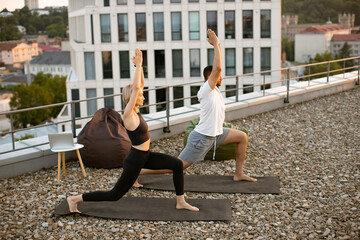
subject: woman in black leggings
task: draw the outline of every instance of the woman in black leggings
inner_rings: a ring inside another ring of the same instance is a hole
[[[177,209],[186,209],[192,211],[199,211],[199,209],[189,204],[185,201],[183,187],[183,167],[182,163],[179,159],[165,154],[150,152],[150,137],[148,131],[148,126],[139,112],[138,107],[143,105],[144,97],[143,98],[144,79],[142,67],[142,53],[139,48],[136,48],[135,55],[132,60],[136,67],[136,71],[133,83],[125,87],[123,91],[123,100],[127,103],[123,117],[123,122],[133,146],[124,160],[123,171],[115,186],[109,191],[97,191],[75,196],[68,196],[67,201],[69,206],[70,212],[79,212],[77,208],[77,203],[84,201],[117,201],[133,186],[142,168],[152,169],[156,170],[163,169],[169,169],[173,171],[173,181],[175,186],[177,203],[176,206]]]

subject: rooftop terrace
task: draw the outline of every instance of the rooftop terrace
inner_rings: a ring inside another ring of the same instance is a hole
[[[249,142],[245,171],[252,176],[276,175],[280,177],[281,187],[281,195],[248,194],[186,193],[187,198],[223,198],[231,199],[233,213],[231,222],[174,222],[134,221],[103,219],[77,215],[59,218],[52,216],[55,206],[65,197],[65,193],[76,194],[94,190],[111,188],[121,173],[122,169],[103,170],[86,168],[89,178],[83,178],[78,162],[67,162],[67,175],[57,184],[55,167],[6,179],[0,179],[0,209],[2,221],[0,223],[0,238],[13,239],[134,239],[305,239],[359,239],[360,231],[360,192],[359,188],[360,176],[360,87],[351,90],[266,112],[232,121],[234,125],[245,128],[249,131]],[[234,159],[220,162],[205,161],[189,168],[185,174],[214,174],[231,175],[235,171]],[[182,148],[183,134],[154,141],[151,146],[154,151],[166,152],[176,156]],[[175,197],[174,192],[131,189],[126,196],[142,196],[171,198]]]

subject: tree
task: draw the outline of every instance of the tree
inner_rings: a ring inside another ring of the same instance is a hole
[[[286,38],[282,39],[281,45],[282,49],[282,52],[285,52],[286,54],[286,59],[290,61],[294,61],[294,41],[290,40],[288,37],[284,37]]]
[[[319,63],[324,62],[323,64],[316,65],[309,67],[306,68],[304,74],[306,76],[310,74],[311,75],[316,74],[315,76],[311,76],[310,79],[315,79],[325,77],[327,76],[327,63],[325,62],[333,60],[334,60],[333,56],[330,52],[326,52],[321,54],[316,54],[315,59],[309,59],[311,60],[307,63],[309,64],[314,63]],[[340,69],[342,68],[338,62],[334,62],[329,65],[330,71]],[[332,75],[339,74],[339,71],[328,74],[331,76]],[[307,78],[303,80],[308,80],[308,78]],[[309,69],[310,67],[310,71],[309,73]]]
[[[346,41],[343,46],[339,51],[339,56],[338,54],[337,59],[341,59],[350,58],[351,52],[351,45],[349,45]],[[354,66],[354,61],[352,60],[347,60],[340,64],[345,64],[345,68],[351,67]],[[352,71],[352,69],[348,69],[347,71]]]

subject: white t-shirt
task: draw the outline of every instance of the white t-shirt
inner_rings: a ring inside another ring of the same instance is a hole
[[[223,123],[225,119],[225,106],[223,97],[219,89],[216,87],[212,90],[207,80],[197,93],[197,96],[200,102],[200,119],[199,123],[194,130],[204,135],[209,136],[215,136],[223,134]]]

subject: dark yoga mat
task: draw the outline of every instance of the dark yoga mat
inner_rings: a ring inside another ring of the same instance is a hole
[[[95,217],[137,220],[162,221],[230,221],[232,216],[231,203],[229,199],[186,199],[191,204],[199,208],[200,212],[192,212],[188,210],[178,210],[175,208],[176,204],[176,199],[158,198],[130,197],[124,197],[119,200],[113,202],[109,201],[97,202],[83,202],[78,204],[78,209],[82,212],[81,214]],[[70,214],[66,199],[55,208],[55,215],[66,215]]]
[[[184,175],[184,192],[205,192],[228,193],[255,193],[278,194],[280,193],[280,184],[278,176],[255,177],[259,180],[257,182],[241,181],[236,182],[232,180],[234,176],[208,175]],[[139,183],[144,185],[144,188],[154,189],[161,190],[174,190],[172,175],[158,174],[159,175],[150,174],[148,175],[143,175],[139,176]]]

